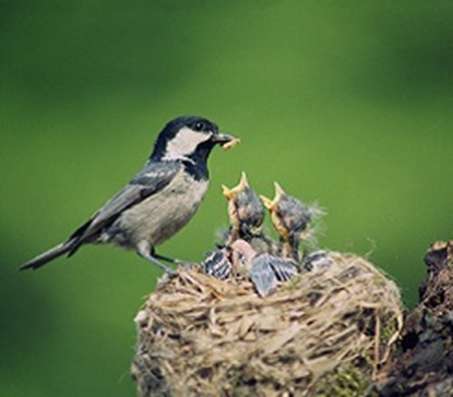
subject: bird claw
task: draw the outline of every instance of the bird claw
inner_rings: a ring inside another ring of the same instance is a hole
[[[168,277],[168,280],[172,280],[174,278],[178,275],[178,272],[173,270],[169,271],[167,271],[165,272],[165,276]]]
[[[177,267],[182,269],[183,270],[190,270],[196,267],[200,267],[198,266],[200,265],[194,262],[190,262],[181,260],[177,260],[174,262],[177,266]]]

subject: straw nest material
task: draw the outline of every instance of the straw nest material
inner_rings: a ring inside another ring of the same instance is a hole
[[[263,299],[257,295],[250,281],[244,278],[231,281],[221,281],[204,274],[199,268],[181,269],[176,277],[161,283],[136,317],[139,337],[136,355],[131,369],[141,396],[333,396],[363,396],[368,390],[373,378],[387,359],[402,326],[399,289],[368,261],[354,255],[331,253],[332,266],[301,274],[281,285],[275,293]]]

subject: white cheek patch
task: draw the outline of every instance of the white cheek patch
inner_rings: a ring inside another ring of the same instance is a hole
[[[176,134],[174,138],[167,143],[165,158],[170,160],[174,159],[178,159],[185,158],[189,156],[194,152],[198,145],[210,139],[212,134],[195,131],[187,127],[184,127]]]

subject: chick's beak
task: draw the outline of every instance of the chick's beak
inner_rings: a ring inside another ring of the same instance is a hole
[[[227,150],[235,146],[240,143],[239,139],[229,134],[223,133],[220,133],[213,135],[211,139],[215,144],[219,144],[223,149]]]

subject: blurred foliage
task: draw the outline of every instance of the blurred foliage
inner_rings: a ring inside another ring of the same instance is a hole
[[[116,191],[141,167],[162,124],[179,114],[203,114],[241,137],[244,144],[229,153],[215,152],[211,160],[212,187],[193,223],[160,250],[175,257],[197,260],[210,248],[216,231],[226,223],[226,207],[220,192],[220,183],[234,184],[245,169],[256,190],[271,195],[273,180],[278,180],[288,191],[308,201],[318,201],[329,213],[321,246],[367,254],[400,283],[407,303],[413,305],[424,270],[421,258],[431,240],[452,238],[453,186],[451,182],[453,151],[453,23],[453,3],[447,0],[427,1],[250,1],[140,1],[126,5],[119,1],[49,1],[0,0],[0,164],[2,168],[0,234],[1,263],[0,395],[22,397],[135,395],[128,373],[135,337],[133,318],[146,293],[153,289],[158,272],[133,254],[106,247],[82,249],[72,260],[62,259],[39,272],[23,274],[16,271],[18,264],[61,240]]]

